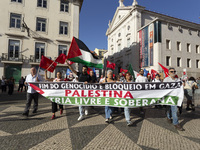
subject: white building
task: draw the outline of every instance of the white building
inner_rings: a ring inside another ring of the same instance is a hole
[[[54,60],[58,57],[60,53],[66,53],[69,48],[73,36],[79,38],[79,15],[83,0],[1,0],[0,3],[0,66],[0,77],[3,76],[7,78],[13,76],[17,82],[21,76],[25,76],[30,73],[30,68],[34,66],[38,68],[42,54],[43,55],[50,58]],[[66,69],[66,65],[58,64],[55,71],[62,71],[65,75]]]
[[[179,76],[182,76],[183,69],[186,68],[188,76],[200,77],[200,24],[198,24],[180,19],[147,10],[143,7],[138,5],[137,1],[134,0],[132,6],[124,6],[123,1],[125,0],[119,0],[119,5],[112,20],[109,24],[106,34],[108,37],[108,52],[106,57],[111,60],[117,64],[120,60],[119,66],[123,68],[123,69],[127,69],[129,63],[132,64],[134,69],[145,68],[148,70],[154,69],[160,72],[162,71],[161,67],[157,64],[159,63],[168,68],[171,67],[175,67],[177,71]]]

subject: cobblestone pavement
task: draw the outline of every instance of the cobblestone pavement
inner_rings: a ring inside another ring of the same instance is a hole
[[[51,120],[51,102],[43,97],[39,97],[39,108],[37,113],[35,114],[30,113],[28,118],[24,117],[21,115],[24,109],[26,101],[26,93],[17,93],[15,92],[11,97],[6,94],[0,94],[0,142],[1,140],[0,149],[3,150],[24,150],[29,149],[33,150],[38,149],[44,150],[45,149],[53,149],[66,150],[70,149],[77,150],[82,149],[86,150],[90,149],[95,150],[106,149],[145,149],[184,150],[200,150],[200,108],[197,106],[195,112],[187,112],[183,108],[183,112],[179,117],[179,121],[186,131],[177,131],[173,125],[167,123],[164,109],[157,109],[150,107],[144,108],[145,112],[145,115],[140,115],[138,107],[131,110],[131,119],[134,123],[130,128],[126,124],[124,114],[119,114],[115,113],[114,115],[113,123],[109,124],[105,124],[104,113],[104,107],[98,107],[90,108],[89,115],[82,121],[78,122],[77,119],[79,115],[77,106],[65,106],[63,115],[60,115],[58,111],[55,120]],[[199,103],[199,100],[194,103]]]

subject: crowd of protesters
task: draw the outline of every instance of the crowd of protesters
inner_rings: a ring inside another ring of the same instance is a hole
[[[186,78],[188,77],[182,78],[176,78],[176,72],[175,68],[169,68],[169,73],[168,71],[169,76],[163,79],[162,80],[160,74],[156,74],[154,79],[150,75],[144,76],[144,70],[140,69],[137,77],[134,79],[130,72],[126,72],[125,74],[120,73],[117,75],[113,75],[113,70],[107,70],[104,77],[102,74],[98,79],[92,69],[88,74],[88,66],[83,66],[81,72],[77,72],[72,66],[67,63],[68,66],[75,76],[71,74],[65,78],[62,78],[62,73],[57,71],[56,78],[51,78],[51,79],[47,77],[47,71],[45,71],[45,79],[43,80],[40,76],[36,77],[36,69],[31,67],[31,74],[29,74],[25,80],[22,76],[19,82],[18,92],[25,90],[26,92],[26,87],[28,86],[27,94],[27,103],[23,115],[28,116],[31,103],[32,99],[34,99],[34,106],[33,113],[36,113],[38,108],[38,93],[28,85],[28,81],[29,82],[50,81],[56,82],[65,81],[77,82],[92,83],[101,83],[99,84],[108,83],[115,83],[115,82],[119,83],[128,82],[140,82],[138,83],[145,82],[177,82],[182,81],[184,88],[184,94],[187,100],[186,111],[191,111],[189,110],[195,111],[194,102],[193,104],[194,98],[194,92],[198,87],[200,82],[200,78],[195,79],[194,77]],[[167,122],[173,124],[177,130],[183,131],[184,130],[179,123],[178,119],[177,112],[182,113],[182,107],[173,106],[169,106],[155,105],[154,108],[165,108],[167,116],[166,117]],[[124,113],[125,118],[128,126],[132,126],[132,122],[130,118],[131,110],[132,108],[125,107],[123,108],[116,108],[108,106],[105,106],[105,122],[110,123],[114,120],[112,115],[116,110]],[[2,92],[6,92],[8,86],[8,95],[12,95],[15,84],[13,77],[7,80],[3,76],[2,80],[0,80]],[[85,119],[85,115],[89,114],[89,106],[79,106],[79,114],[78,121]],[[58,109],[57,103],[52,102],[52,115],[51,119],[56,119],[56,113]],[[63,113],[63,105],[59,105],[60,115],[64,114]],[[143,107],[139,107],[140,114],[144,114]]]

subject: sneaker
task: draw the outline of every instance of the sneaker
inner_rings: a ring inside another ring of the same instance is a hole
[[[169,119],[167,116],[167,121],[170,125],[172,123],[172,119]]]
[[[80,117],[76,120],[80,121],[84,119],[84,116],[78,116]]]
[[[53,114],[51,118],[52,120],[56,118],[55,114],[54,116]]]
[[[88,114],[88,110],[86,108],[85,113],[86,117]]]
[[[111,115],[109,119],[112,119],[113,117]]]
[[[109,123],[109,119],[108,118],[104,120],[106,121],[104,122]]]
[[[132,122],[131,121],[127,121],[127,126],[131,126],[132,124]]]
[[[63,109],[60,109],[60,115],[64,114],[63,113]]]
[[[184,130],[181,126],[180,124],[176,124],[178,125],[174,125],[176,129],[180,131],[184,131]]]
[[[33,110],[32,114],[33,113],[37,113],[37,110]]]
[[[26,112],[22,113],[23,116],[27,116],[28,118],[28,112]]]

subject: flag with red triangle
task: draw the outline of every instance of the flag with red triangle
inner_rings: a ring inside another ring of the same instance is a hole
[[[74,37],[73,38],[68,52],[67,59],[74,62],[83,64],[89,67],[101,68],[101,69],[103,68],[103,64],[101,59],[98,59],[98,57],[88,49],[88,47],[80,40]]]

